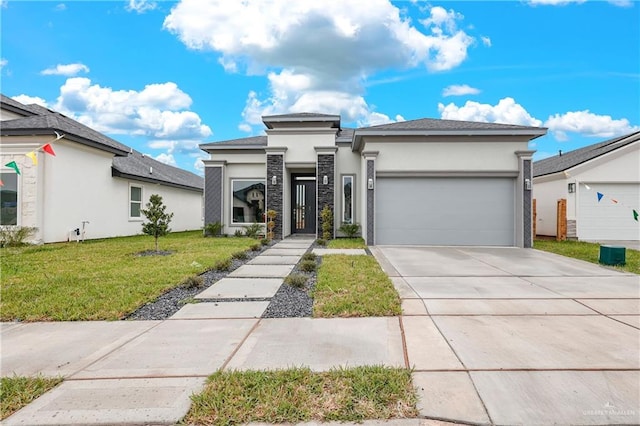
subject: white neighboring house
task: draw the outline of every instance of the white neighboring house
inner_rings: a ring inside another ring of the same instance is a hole
[[[556,220],[557,199],[567,199],[567,238],[589,241],[604,241],[608,240],[635,241],[640,240],[640,223],[633,218],[633,210],[640,211],[640,131],[534,162],[534,196],[536,200],[537,218],[537,235],[556,236]],[[598,201],[598,193],[603,194],[602,198]]]
[[[531,196],[532,151],[528,150],[529,141],[546,133],[544,128],[500,124],[431,119],[422,119],[354,129],[342,128],[339,114],[298,113],[263,117],[266,135],[204,144],[199,147],[211,155],[205,162],[205,223],[220,222],[228,234],[253,222],[262,222],[266,210],[276,210],[275,238],[281,238],[291,234],[322,235],[321,211],[327,205],[333,212],[333,233],[337,234],[341,224],[345,222],[361,224],[361,233],[368,245],[478,245],[532,247]]]
[[[175,213],[170,225],[173,231],[195,230],[202,227],[203,178],[184,170],[161,163],[130,148],[68,117],[37,105],[25,105],[3,95],[0,100],[0,158],[2,186],[0,190],[1,225],[30,226],[38,229],[33,242],[57,242],[77,239],[73,230],[85,228],[85,238],[90,239],[141,234],[144,217],[140,211],[153,193],[161,195],[168,212]],[[65,136],[61,139],[51,143],[55,157],[37,149],[56,138],[55,132]],[[14,160],[19,167],[20,175],[5,165]],[[37,166],[26,154],[34,151],[37,157]]]

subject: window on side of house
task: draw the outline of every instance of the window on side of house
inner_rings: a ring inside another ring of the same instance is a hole
[[[141,219],[142,197],[142,187],[140,186],[130,185],[129,198],[129,215],[130,219]]]
[[[3,184],[0,188],[0,225],[18,225],[18,208],[19,204],[18,181],[18,177],[17,173],[7,172],[0,173],[0,178]]]
[[[235,179],[231,181],[232,191],[232,223],[236,224],[265,223],[265,187],[266,181],[263,179]]]
[[[342,196],[343,194],[342,203],[342,223],[353,223],[354,198],[353,194],[354,184],[354,176],[343,176],[342,181]]]

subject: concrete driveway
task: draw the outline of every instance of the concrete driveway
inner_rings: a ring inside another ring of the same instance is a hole
[[[537,250],[506,248],[401,247],[382,246],[372,250],[385,270],[391,277],[403,300],[402,322],[409,364],[415,369],[414,380],[421,393],[420,414],[430,417],[471,423],[513,425],[568,424],[640,424],[640,277]]]

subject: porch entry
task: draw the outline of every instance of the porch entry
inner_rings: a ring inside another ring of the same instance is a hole
[[[312,175],[301,175],[292,174],[292,187],[291,191],[292,197],[292,234],[315,234],[316,224],[316,177]]]

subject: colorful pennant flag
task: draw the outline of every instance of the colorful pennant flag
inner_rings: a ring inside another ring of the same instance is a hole
[[[44,152],[54,156],[56,155],[50,143],[48,143],[44,145],[43,144],[42,149]]]
[[[2,180],[0,180],[0,187],[4,186],[4,184]]]
[[[634,208],[633,212],[633,216],[635,221],[638,221],[638,216],[639,218],[638,210],[637,212]]]
[[[38,164],[37,154],[33,151],[26,154],[25,155],[30,158],[34,166]]]
[[[14,161],[12,161],[4,165],[7,167],[9,167],[15,170],[18,175],[20,175],[20,171],[18,166],[16,162]]]
[[[597,193],[598,202],[600,202],[604,195],[602,193],[598,192]]]
[[[611,198],[611,200],[612,202],[617,204],[619,202],[616,200]]]

